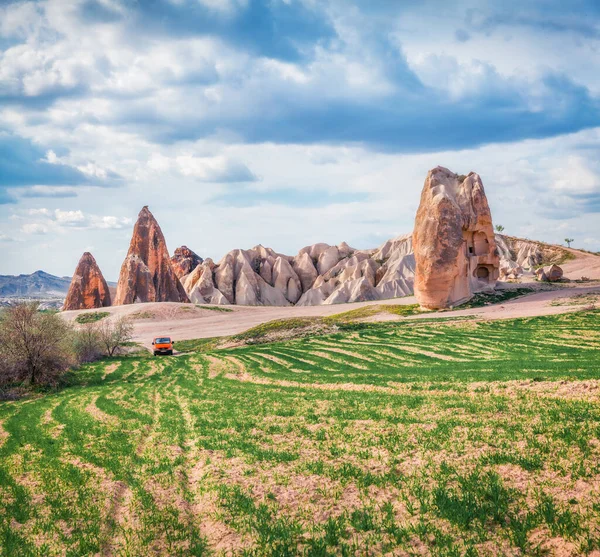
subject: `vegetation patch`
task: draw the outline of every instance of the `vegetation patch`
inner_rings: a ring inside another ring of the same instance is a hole
[[[83,313],[77,316],[75,320],[77,323],[82,324],[94,323],[103,319],[109,316],[111,314],[108,312],[89,312],[87,313]]]
[[[209,352],[215,350],[223,340],[222,337],[212,337],[210,338],[203,338],[188,340],[178,340],[176,346],[178,351],[183,352]]]
[[[481,307],[501,303],[536,292],[536,290],[529,288],[516,288],[518,289],[504,290],[495,290],[491,293],[485,292],[476,293],[470,300],[452,309],[467,309]]]
[[[584,293],[573,296],[568,297],[562,297],[556,298],[550,302],[551,306],[589,306],[592,310],[594,306],[600,302],[600,293],[592,293],[582,294]]]
[[[213,311],[226,313],[233,312],[234,310],[230,308],[224,306],[216,305],[196,305],[197,308]]]
[[[319,317],[299,317],[301,318],[282,319],[270,321],[251,328],[239,334],[229,337],[231,341],[243,341],[247,343],[260,342],[264,342],[268,340],[273,340],[275,336],[280,338],[291,335],[296,336],[300,334],[323,332],[327,329],[323,319]]]
[[[421,313],[420,305],[416,304],[404,305],[398,304],[392,305],[382,304],[380,305],[373,305],[365,306],[352,310],[332,315],[322,319],[327,323],[346,323],[363,320],[379,314],[389,314],[401,316],[409,316]]]
[[[136,320],[151,319],[155,318],[155,314],[153,312],[147,311],[139,311],[130,315],[130,318]]]

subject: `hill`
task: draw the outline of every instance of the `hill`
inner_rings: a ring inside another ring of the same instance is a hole
[[[68,290],[71,281],[71,277],[60,277],[52,275],[41,270],[39,270],[31,274],[11,275],[0,275],[0,297],[60,298],[65,296]]]

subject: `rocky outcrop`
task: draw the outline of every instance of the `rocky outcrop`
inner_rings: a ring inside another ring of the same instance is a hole
[[[80,259],[74,274],[64,303],[63,310],[73,310],[88,309],[106,307],[111,305],[111,298],[108,286],[100,270],[94,257],[89,252],[85,252]]]
[[[345,243],[335,246],[320,244],[305,247],[294,257],[281,254],[259,245],[249,250],[234,250],[226,255],[216,264],[204,262],[182,278],[185,289],[192,301],[202,303],[225,303],[247,305],[303,305],[330,304],[380,299],[407,295],[412,293],[412,278],[414,274],[414,258],[411,252],[411,237],[407,235],[387,242],[378,250],[355,250]]]
[[[179,279],[183,276],[188,274],[194,270],[197,266],[203,262],[203,259],[186,246],[177,247],[171,259],[171,263],[176,275]]]
[[[413,242],[415,261],[415,294],[422,307],[433,309],[450,307],[468,301],[476,291],[493,288],[499,276],[499,258],[493,230],[491,214],[481,179],[476,173],[472,172],[467,176],[459,176],[442,167],[437,167],[428,173],[422,193],[413,233]]]
[[[570,257],[569,252],[560,246],[552,245],[541,242],[496,234],[496,241],[500,257],[500,280],[511,280],[517,278],[523,274],[532,272],[541,265],[557,264]]]
[[[140,212],[135,226],[127,255],[121,268],[114,305],[121,305],[139,302],[189,302],[188,297],[172,266],[164,237],[159,225],[146,205]]]

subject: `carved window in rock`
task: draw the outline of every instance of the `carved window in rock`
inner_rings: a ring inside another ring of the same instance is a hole
[[[470,232],[464,230],[463,229],[463,239],[465,247],[465,254],[468,258],[474,255],[473,236]]]

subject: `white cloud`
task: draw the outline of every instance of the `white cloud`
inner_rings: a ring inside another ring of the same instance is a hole
[[[90,228],[103,229],[122,229],[132,224],[132,219],[127,217],[105,216],[101,216],[91,215],[89,218],[89,224]]]
[[[51,212],[49,209],[45,208],[32,208],[27,211],[27,214],[32,216],[39,215],[51,216]]]
[[[48,233],[48,227],[43,224],[39,223],[27,223],[22,225],[21,230],[26,234],[32,234],[43,235]]]
[[[158,153],[152,153],[147,164],[148,168],[157,172],[175,172],[182,176],[193,178],[202,182],[240,182],[257,181],[256,177],[243,162],[220,155],[209,157],[201,157],[189,154],[168,157]]]
[[[558,162],[555,168],[551,169],[554,180],[552,184],[553,188],[559,192],[570,193],[584,193],[598,192],[600,195],[600,166],[596,160],[593,161],[580,155],[571,155]]]
[[[64,211],[57,209],[55,211],[55,221],[60,224],[65,225],[78,225],[83,223],[87,220],[82,211],[78,210]]]

